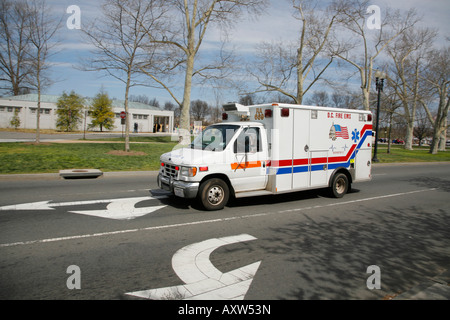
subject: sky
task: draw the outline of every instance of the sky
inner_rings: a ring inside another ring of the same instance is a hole
[[[83,0],[47,0],[48,6],[56,13],[63,14],[62,28],[58,36],[61,41],[59,47],[62,50],[51,58],[51,76],[56,82],[44,90],[44,93],[58,95],[64,92],[74,91],[82,96],[93,97],[103,88],[111,98],[124,100],[125,85],[116,79],[96,72],[80,71],[78,67],[82,58],[89,56],[90,45],[84,42],[81,30],[67,29],[66,22],[72,14],[65,12],[70,5],[77,5],[81,11],[81,29],[84,22],[94,19],[100,14],[100,7],[101,1]],[[291,41],[298,37],[299,23],[292,17],[291,0],[270,0],[270,6],[265,13],[256,19],[244,16],[236,21],[229,35],[229,45],[235,48],[235,53],[250,60],[255,53],[256,46],[263,41]],[[440,41],[444,39],[450,29],[450,0],[398,0],[394,1],[382,0],[373,0],[369,4],[379,6],[382,14],[388,4],[393,9],[407,10],[414,7],[423,18],[422,25],[439,29]],[[202,99],[215,106],[217,100],[221,103],[239,100],[237,91],[214,92],[209,85],[194,85],[192,92],[191,100]],[[138,86],[131,88],[130,95],[145,95],[151,99],[156,98],[162,106],[166,101],[175,102],[165,90],[146,87]],[[218,40],[220,40],[220,30],[211,27],[208,32],[206,41],[202,45],[203,54],[207,54],[218,47]],[[183,91],[183,75],[181,73],[180,86],[174,91],[181,102]],[[319,2],[328,2],[324,0]]]

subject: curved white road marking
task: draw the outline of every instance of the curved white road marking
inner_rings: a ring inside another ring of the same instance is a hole
[[[261,262],[259,261],[226,273],[220,272],[211,262],[209,258],[211,253],[217,248],[222,246],[240,242],[255,240],[256,238],[247,234],[240,235],[207,240],[187,246],[177,251],[172,259],[172,266],[178,277],[186,284],[175,286],[125,293],[129,295],[144,298],[157,300],[174,299],[194,299],[227,300],[231,299],[238,300],[242,300],[247,292]]]

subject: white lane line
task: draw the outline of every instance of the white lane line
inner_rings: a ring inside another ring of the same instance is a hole
[[[437,188],[431,188],[429,189],[412,191],[408,192],[385,195],[367,198],[348,201],[334,203],[330,204],[314,206],[296,209],[295,209],[280,211],[277,213],[283,213],[299,211],[312,209],[337,206],[349,204],[368,201],[401,196],[423,192],[432,191],[437,190]]]
[[[287,210],[254,214],[232,217],[216,219],[205,220],[183,223],[158,226],[133,229],[115,231],[72,236],[35,240],[10,243],[0,244],[0,247],[10,247],[14,246],[36,244],[79,239],[105,236],[146,231],[161,230],[179,227],[213,223],[230,221],[245,218],[254,218],[264,216],[302,211],[315,209],[349,204],[369,201],[401,196],[424,192],[434,191],[438,188],[432,188],[428,189],[418,190],[413,191],[393,194],[379,196],[342,202],[338,202],[324,205],[313,206]]]

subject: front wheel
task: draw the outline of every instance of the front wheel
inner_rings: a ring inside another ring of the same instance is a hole
[[[343,173],[337,173],[333,178],[331,186],[331,193],[333,197],[337,198],[341,198],[346,194],[350,187],[349,181],[347,176]]]
[[[217,178],[213,178],[204,182],[200,185],[199,194],[199,199],[204,208],[209,211],[222,209],[227,203],[229,199],[229,188],[226,182],[222,180]]]

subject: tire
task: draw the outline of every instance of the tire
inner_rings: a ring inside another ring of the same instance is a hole
[[[348,178],[344,173],[337,173],[333,178],[331,185],[331,195],[336,198],[341,198],[350,190],[350,186]]]
[[[213,178],[204,182],[200,185],[199,194],[199,200],[203,207],[208,211],[219,210],[223,209],[227,203],[229,199],[230,194],[228,184],[222,180],[217,178]]]

